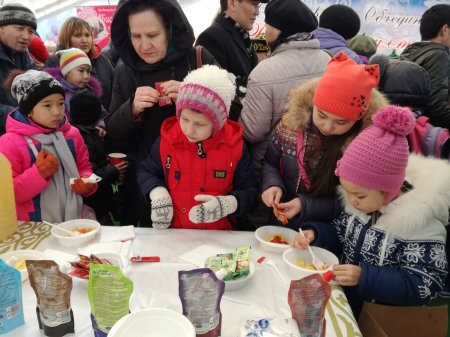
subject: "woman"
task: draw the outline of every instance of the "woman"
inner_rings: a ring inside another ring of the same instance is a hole
[[[167,118],[175,115],[175,104],[180,84],[188,72],[197,68],[195,47],[193,47],[194,37],[193,30],[178,3],[174,0],[127,0],[116,10],[111,27],[111,38],[118,54],[123,62],[119,63],[116,68],[114,85],[109,114],[105,119],[107,132],[116,146],[115,151],[126,152],[129,166],[123,187],[129,190],[127,201],[128,203],[132,195],[138,193],[135,172],[135,164],[144,158],[155,140],[159,136],[162,122]],[[214,64],[216,60],[203,48],[201,57],[203,64]],[[150,222],[150,213],[146,212],[145,218],[140,221]],[[131,214],[125,219],[130,222]],[[161,86],[158,82],[164,82]]]
[[[63,24],[60,29],[58,36],[59,44],[57,48],[61,50],[73,48],[78,48],[88,55],[91,62],[91,75],[98,79],[103,89],[103,94],[101,98],[102,105],[107,110],[109,110],[112,89],[114,78],[114,69],[107,57],[103,55],[100,48],[94,44],[92,30],[87,21],[77,17],[69,17]],[[51,55],[45,63],[45,67],[59,67],[60,59],[55,55]]]

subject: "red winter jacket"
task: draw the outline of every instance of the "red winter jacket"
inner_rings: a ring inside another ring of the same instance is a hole
[[[182,132],[179,124],[174,116],[165,120],[161,128],[160,157],[163,165],[166,183],[174,205],[174,214],[171,227],[176,228],[207,229],[228,230],[232,229],[232,225],[227,217],[212,223],[194,224],[189,219],[189,212],[191,208],[200,203],[193,199],[197,194],[220,195],[226,195],[233,190],[233,178],[239,161],[242,155],[243,143],[241,126],[237,122],[227,121],[222,129],[213,137],[198,144],[189,142]]]

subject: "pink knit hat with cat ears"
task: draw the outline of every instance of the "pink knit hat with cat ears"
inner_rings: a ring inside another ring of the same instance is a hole
[[[365,187],[384,192],[388,192],[384,202],[387,204],[397,196],[403,183],[409,154],[407,141],[405,136],[409,134],[413,129],[415,120],[411,110],[397,106],[388,106],[380,109],[372,118],[373,125],[362,131],[351,143],[346,150],[343,156],[337,163],[337,167],[335,172],[336,176],[341,177],[351,182]]]
[[[179,120],[181,111],[186,108],[195,110],[204,114],[213,124],[213,135],[215,135],[223,126],[228,117],[230,106],[235,94],[235,87],[233,79],[227,71],[214,65],[204,65],[204,66],[189,73],[182,82],[178,95],[176,106],[176,115]]]

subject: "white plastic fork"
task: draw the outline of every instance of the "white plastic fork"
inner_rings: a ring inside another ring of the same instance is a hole
[[[310,245],[308,245],[308,250],[312,257],[312,263],[317,270],[322,270],[322,268],[324,264],[324,262],[319,259],[314,253]],[[301,228],[299,228],[299,232],[305,239],[306,241],[306,238]]]

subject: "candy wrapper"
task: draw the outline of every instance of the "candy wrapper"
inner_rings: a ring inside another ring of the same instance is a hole
[[[331,288],[327,281],[319,274],[314,274],[298,280],[293,280],[291,282],[288,294],[288,302],[292,313],[292,317],[296,320],[302,336],[317,337],[325,337],[325,312],[327,304],[331,294]]]
[[[20,272],[14,268],[8,265],[0,258],[0,334],[6,333],[24,324],[24,320],[22,296],[22,285]]]
[[[159,94],[160,95],[159,100],[159,104],[160,108],[161,106],[172,105],[172,101],[170,97],[165,94],[161,87],[161,85],[165,82],[156,82],[155,85],[155,87]]]
[[[273,210],[274,214],[278,221],[285,225],[289,222],[288,221],[285,211],[280,209],[274,204],[273,206]]]
[[[291,318],[275,317],[273,318],[253,319],[249,319],[242,322],[240,329],[239,337],[268,337],[266,336],[275,337],[300,337],[300,333],[296,321]]]
[[[40,330],[43,329],[46,336],[59,337],[69,333],[74,333],[74,318],[70,303],[70,297],[72,289],[72,278],[60,272],[59,268],[55,261],[49,260],[26,260],[26,264],[29,276],[30,284],[36,294],[37,300],[37,306],[36,310]]]
[[[221,321],[222,317],[220,309],[220,304],[224,291],[225,285],[223,281],[217,279],[213,271],[207,268],[202,268],[189,271],[179,271],[178,275],[179,281],[179,296],[182,303],[183,310],[183,314],[191,321],[195,328],[197,337],[219,337],[221,334]]]

